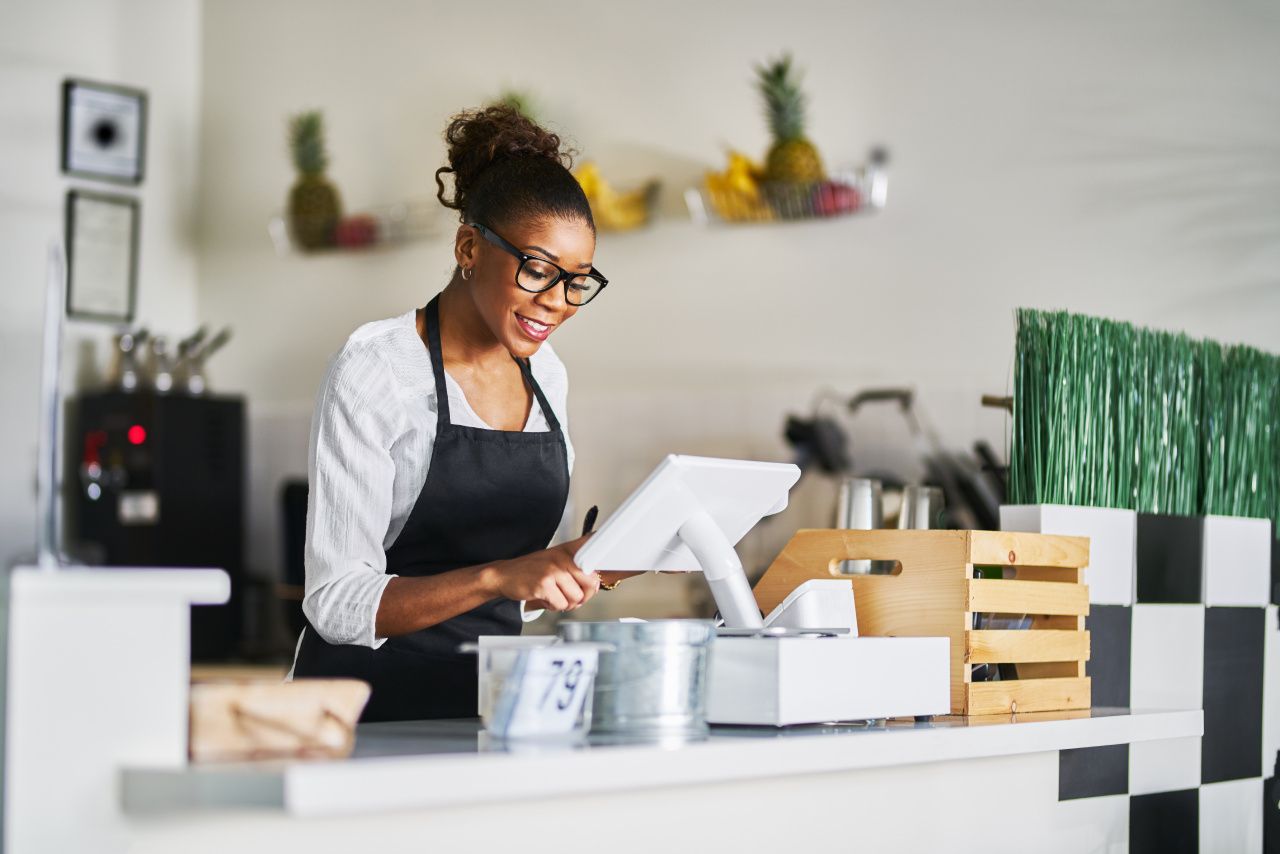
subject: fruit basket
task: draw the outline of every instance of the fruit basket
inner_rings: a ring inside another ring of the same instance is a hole
[[[439,207],[435,200],[419,199],[399,203],[368,207],[354,213],[345,215],[324,224],[324,239],[322,245],[309,247],[299,244],[285,214],[279,214],[269,220],[267,230],[277,253],[283,255],[299,252],[307,253],[360,250],[402,244],[431,237],[441,232]]]
[[[808,182],[789,182],[758,180],[742,167],[734,167],[733,160],[727,173],[711,173],[702,187],[689,188],[684,195],[690,217],[698,224],[707,225],[714,222],[741,223],[821,219],[871,213],[884,207],[887,189],[887,175],[881,162],[866,167],[833,173],[823,180]]]

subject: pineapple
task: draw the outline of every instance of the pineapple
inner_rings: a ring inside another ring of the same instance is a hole
[[[805,97],[799,87],[799,73],[793,70],[791,55],[785,54],[779,59],[756,68],[758,88],[764,100],[766,114],[773,141],[766,158],[765,180],[789,183],[812,183],[825,179],[820,156],[816,148],[805,136]]]
[[[323,116],[319,111],[309,111],[295,115],[289,122],[288,140],[291,156],[299,175],[289,193],[288,208],[288,220],[295,242],[304,249],[310,250],[332,246],[333,232],[341,216],[341,203],[337,191],[324,175],[329,160],[325,150]]]
[[[492,102],[490,106],[507,106],[534,123],[539,123],[537,113],[536,99],[527,90],[507,89],[502,91],[498,98]]]

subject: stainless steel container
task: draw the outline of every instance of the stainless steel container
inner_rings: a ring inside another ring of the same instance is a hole
[[[902,504],[898,522],[898,529],[912,529],[927,530],[941,527],[941,514],[944,507],[944,495],[941,489],[937,487],[920,485],[909,485],[904,488]]]
[[[847,530],[873,530],[881,527],[883,518],[882,484],[879,480],[864,478],[849,477],[842,480],[838,497],[836,528]],[[870,574],[873,570],[873,562],[869,560],[851,560],[839,562],[838,571],[843,574]]]
[[[714,636],[713,622],[702,620],[665,620],[646,622],[564,622],[559,625],[559,636],[568,642],[595,642],[610,645],[600,653],[594,691],[591,732],[636,735],[700,735],[706,732],[706,677],[709,648]]]

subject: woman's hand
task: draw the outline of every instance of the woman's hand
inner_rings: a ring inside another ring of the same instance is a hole
[[[554,547],[494,564],[496,589],[499,595],[512,600],[525,600],[529,609],[543,608],[555,611],[575,610],[595,595],[599,588],[600,580],[596,574],[583,572],[573,561],[574,553],[588,540],[589,535]]]

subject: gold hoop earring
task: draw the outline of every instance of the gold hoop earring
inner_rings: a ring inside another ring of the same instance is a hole
[[[468,281],[472,278],[474,274],[474,270],[470,268],[463,268],[461,272],[461,276],[464,281]]]

